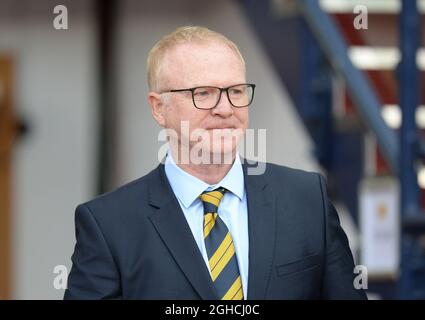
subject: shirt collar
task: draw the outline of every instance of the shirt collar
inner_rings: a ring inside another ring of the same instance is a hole
[[[244,186],[244,178],[243,171],[239,155],[236,156],[231,168],[224,178],[218,183],[214,185],[210,185],[186,172],[177,166],[172,156],[171,150],[168,150],[165,162],[165,173],[176,196],[183,204],[187,209],[195,201],[202,192],[212,190],[220,186],[225,188],[237,196],[241,201],[243,198],[245,189]]]

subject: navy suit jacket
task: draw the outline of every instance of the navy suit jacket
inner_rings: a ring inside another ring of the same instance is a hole
[[[116,190],[77,207],[75,218],[77,240],[72,260],[73,264],[64,298],[71,299],[218,299],[206,265],[198,248],[178,202],[166,178],[164,167],[161,163],[157,168],[145,176]],[[268,163],[265,173],[261,175],[247,175],[247,165],[243,164],[248,206],[249,252],[248,299],[365,299],[365,292],[353,288],[353,260],[345,233],[341,228],[337,214],[327,195],[324,180],[319,174],[306,172]]]

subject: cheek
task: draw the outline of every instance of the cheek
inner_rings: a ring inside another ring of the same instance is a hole
[[[189,108],[185,109],[181,116],[181,119],[184,120],[188,121],[191,132],[193,130],[200,129],[204,128],[204,124],[207,117],[208,119],[208,111],[204,110],[200,110],[192,106]]]
[[[174,99],[170,98],[170,99],[165,107],[165,116],[166,124],[168,128],[179,129],[181,120],[185,120],[185,110],[184,106],[178,99]]]
[[[202,124],[203,120],[207,115],[203,112],[193,107],[182,104],[176,104],[169,107],[166,113],[166,126],[175,130],[179,133],[186,135],[188,131],[191,132],[199,128],[202,128]]]
[[[165,124],[166,128],[169,128],[177,130],[178,129],[177,124],[178,122],[179,124],[178,113],[175,108],[176,107],[171,106],[167,106],[166,113],[165,111],[164,116]]]
[[[244,129],[246,129],[248,125],[249,119],[249,115],[247,107],[242,109],[238,109],[235,113],[236,118],[239,120],[240,126]]]

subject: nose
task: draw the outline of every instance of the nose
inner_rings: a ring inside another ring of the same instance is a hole
[[[234,112],[233,107],[230,102],[225,91],[221,91],[220,95],[220,99],[217,105],[212,109],[212,114],[220,116],[224,118],[230,117]]]

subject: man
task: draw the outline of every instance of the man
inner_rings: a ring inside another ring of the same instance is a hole
[[[243,299],[365,299],[364,292],[353,287],[353,261],[346,237],[340,225],[334,208],[327,198],[324,180],[318,175],[267,163],[264,174],[250,174],[246,164],[239,157],[236,148],[248,125],[248,107],[253,100],[255,85],[247,83],[244,60],[235,44],[220,34],[202,27],[182,27],[160,40],[149,53],[148,63],[149,101],[154,119],[170,132],[169,148],[165,161],[147,175],[110,193],[79,206],[76,211],[76,230],[77,242],[72,259],[73,265],[65,295],[66,299]]]

